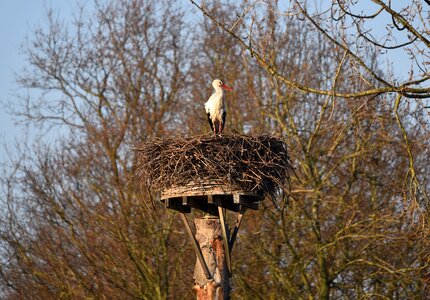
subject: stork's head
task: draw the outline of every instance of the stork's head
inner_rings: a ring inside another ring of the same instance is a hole
[[[217,90],[220,88],[222,88],[228,91],[232,91],[232,88],[229,87],[224,84],[221,80],[217,79],[215,79],[212,83],[212,84],[216,91]]]

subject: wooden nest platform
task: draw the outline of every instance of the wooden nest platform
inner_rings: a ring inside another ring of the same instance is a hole
[[[241,206],[256,209],[260,201],[267,195],[272,196],[276,191],[285,187],[288,180],[291,167],[285,143],[278,138],[266,135],[258,136],[252,136],[236,134],[224,134],[220,136],[212,136],[174,137],[166,139],[158,138],[135,146],[136,156],[134,175],[134,180],[149,186],[152,190],[161,192],[161,199],[168,207],[187,213],[191,207],[197,208],[210,213],[217,205],[234,211],[239,211]]]

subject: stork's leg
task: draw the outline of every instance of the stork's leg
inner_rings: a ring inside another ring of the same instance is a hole
[[[224,110],[223,109],[222,116],[220,124],[220,134],[223,131],[226,120],[226,111]]]
[[[213,127],[214,131],[214,134],[216,137],[217,133],[219,133],[218,128],[219,130],[219,124],[218,120],[216,120],[213,122],[214,128]]]

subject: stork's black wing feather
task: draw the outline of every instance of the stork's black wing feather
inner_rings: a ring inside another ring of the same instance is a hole
[[[214,127],[212,126],[214,126],[209,112],[207,114],[207,118],[212,131],[213,132],[214,131]]]

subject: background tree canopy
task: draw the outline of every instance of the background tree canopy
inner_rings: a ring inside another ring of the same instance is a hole
[[[430,131],[429,120],[430,78],[429,5],[426,1],[414,0],[402,5],[388,1],[373,0],[363,6],[351,0],[333,1],[317,7],[302,1],[194,1],[186,2],[131,0],[114,1],[94,1],[93,8],[80,10],[73,24],[65,24],[51,12],[47,12],[48,28],[35,30],[24,48],[29,67],[20,73],[17,79],[24,91],[31,91],[15,107],[16,113],[32,127],[59,128],[62,134],[56,142],[48,144],[42,140],[15,157],[12,167],[4,169],[1,177],[0,274],[1,298],[8,299],[108,298],[113,299],[193,299],[191,284],[195,258],[183,228],[175,214],[160,207],[148,190],[137,190],[127,184],[132,175],[133,145],[157,137],[210,133],[202,105],[212,92],[211,81],[219,77],[235,89],[227,97],[229,111],[226,130],[250,134],[264,133],[281,135],[288,146],[296,174],[291,179],[291,192],[273,201],[266,200],[259,211],[246,214],[233,255],[233,299],[367,299],[419,299],[430,293],[429,209]],[[410,70],[394,73],[384,62],[384,54],[398,51],[411,59]],[[386,21],[384,28],[375,28],[378,18]]]

